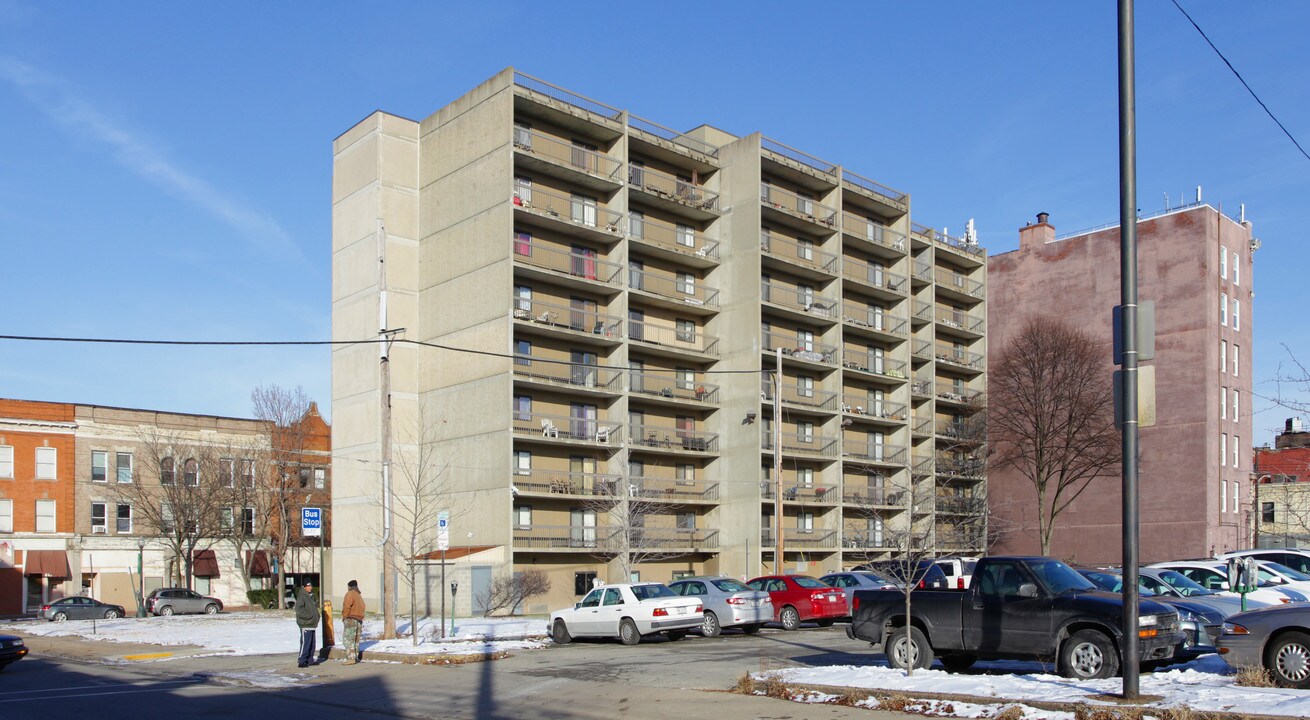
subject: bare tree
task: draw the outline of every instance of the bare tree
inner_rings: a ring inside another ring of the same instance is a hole
[[[1286,363],[1280,363],[1275,378],[1275,395],[1267,399],[1284,408],[1300,414],[1310,413],[1310,371],[1297,357],[1289,346],[1282,344],[1288,356]]]
[[[263,499],[265,528],[270,552],[277,561],[276,585],[279,604],[285,583],[285,573],[288,550],[293,542],[293,525],[304,495],[299,476],[300,465],[309,447],[309,430],[302,421],[310,409],[311,401],[301,386],[291,390],[274,384],[257,386],[251,394],[254,417],[270,424],[267,462],[262,463],[257,473],[257,480],[261,486],[257,491]]]
[[[253,557],[268,545],[277,516],[277,507],[269,479],[261,475],[274,471],[269,459],[268,436],[260,444],[252,443],[233,449],[218,460],[219,486],[226,489],[226,506],[221,512],[223,520],[219,528],[221,538],[231,544],[235,552],[236,561],[247,595],[251,590]],[[274,607],[281,607],[282,602],[279,584]]]
[[[1103,351],[1088,334],[1055,318],[1036,317],[1028,320],[1018,335],[1009,342],[989,371],[990,408],[988,415],[989,432],[993,443],[995,466],[1016,471],[1032,484],[1037,498],[1038,530],[1042,554],[1049,554],[1051,535],[1061,514],[1097,479],[1115,474],[1120,460],[1119,433],[1114,423],[1112,389]]]
[[[680,525],[678,511],[682,506],[669,499],[670,495],[664,488],[650,487],[652,479],[646,478],[639,482],[633,482],[624,487],[617,480],[593,483],[593,496],[583,503],[586,508],[607,520],[595,545],[598,558],[617,560],[624,583],[630,579],[636,567],[644,563],[659,562],[687,555],[688,549],[700,541],[700,530]]]
[[[932,530],[917,529],[912,526],[909,530],[894,533],[892,539],[895,549],[890,560],[876,566],[892,576],[904,598],[904,625],[898,638],[894,630],[885,644],[884,651],[890,663],[906,669],[908,675],[912,675],[915,666],[919,661],[919,651],[927,646],[926,640],[921,638],[916,641],[912,635],[921,632],[911,625],[913,594],[926,578],[938,554]],[[932,490],[925,484],[920,484],[913,494],[913,503],[921,503],[925,497],[932,503]]]
[[[544,571],[534,569],[499,576],[493,579],[487,588],[478,598],[484,609],[484,616],[490,616],[502,610],[508,610],[511,615],[517,613],[527,599],[549,593],[551,586],[551,581]]]

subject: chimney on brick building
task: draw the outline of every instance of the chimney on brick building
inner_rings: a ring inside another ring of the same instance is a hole
[[[1049,214],[1045,212],[1038,212],[1036,224],[1029,224],[1020,229],[1020,248],[1048,243],[1055,239],[1055,228],[1048,222]]]

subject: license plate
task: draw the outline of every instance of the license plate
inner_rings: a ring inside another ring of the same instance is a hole
[[[683,615],[687,614],[687,608],[683,607],[678,607],[676,610],[676,614]]]

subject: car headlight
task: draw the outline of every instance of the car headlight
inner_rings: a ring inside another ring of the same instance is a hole
[[[1152,627],[1158,624],[1159,620],[1158,616],[1154,615],[1144,615],[1139,617],[1139,627]]]
[[[1193,612],[1180,608],[1178,611],[1180,622],[1189,622],[1203,624],[1202,618]]]
[[[1247,628],[1239,624],[1228,622],[1223,623],[1223,635],[1246,635],[1250,634]]]

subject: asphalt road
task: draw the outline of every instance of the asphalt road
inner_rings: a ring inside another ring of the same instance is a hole
[[[906,715],[832,706],[817,706],[725,693],[744,672],[791,665],[880,664],[882,660],[846,637],[840,627],[790,632],[767,629],[755,636],[726,633],[716,640],[692,636],[677,642],[655,639],[630,648],[613,641],[586,641],[534,651],[521,651],[501,661],[439,667],[367,662],[347,667],[333,661],[304,670],[295,668],[295,656],[192,656],[160,661],[109,664],[92,658],[112,652],[103,642],[29,637],[32,655],[0,674],[0,718],[56,718],[241,717],[345,718],[363,715],[409,718],[532,719],[579,718],[712,718],[716,720],[812,718],[898,718]],[[288,688],[262,687],[283,680]]]

